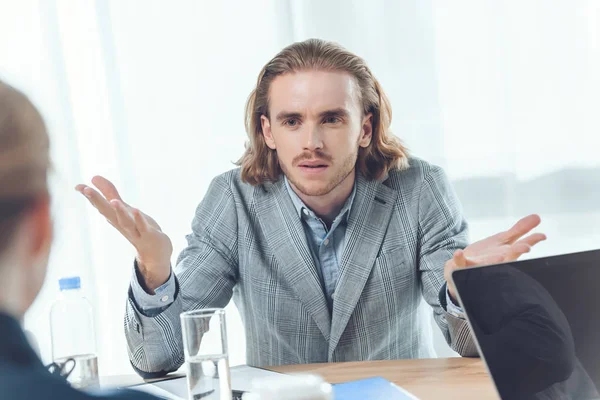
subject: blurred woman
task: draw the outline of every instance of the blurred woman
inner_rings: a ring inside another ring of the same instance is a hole
[[[20,92],[0,81],[0,397],[13,400],[47,398],[58,399],[152,399],[153,397],[140,393],[125,391],[96,396],[75,390],[59,375],[50,373],[40,360],[27,341],[19,322],[38,294],[45,278],[52,239],[52,223],[50,209],[50,199],[47,180],[50,163],[49,158],[49,139],[43,119],[29,100]]]

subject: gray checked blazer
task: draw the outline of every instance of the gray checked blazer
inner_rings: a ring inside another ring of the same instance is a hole
[[[460,205],[442,169],[413,157],[407,170],[391,170],[383,181],[369,181],[357,173],[355,198],[350,212],[332,312],[328,308],[317,270],[308,247],[302,224],[282,179],[258,186],[242,183],[239,169],[234,169],[215,178],[197,209],[187,247],[180,253],[175,270],[177,288],[175,301],[165,310],[153,317],[144,315],[136,305],[131,292],[126,306],[125,329],[131,363],[141,373],[159,375],[177,369],[184,361],[179,314],[184,311],[212,307],[225,307],[233,296],[245,326],[247,364],[256,366],[365,360],[381,360],[430,357],[429,348],[417,310],[422,298],[432,307],[435,319],[450,346],[463,356],[476,356],[477,352],[467,322],[448,314],[441,305],[438,294],[444,285],[443,267],[455,250],[467,246],[467,225],[462,215]]]

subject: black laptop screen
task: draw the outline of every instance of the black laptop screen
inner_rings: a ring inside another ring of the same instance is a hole
[[[455,271],[453,277],[462,306],[467,315],[472,329],[500,395],[506,399],[597,399],[600,386],[600,250]]]

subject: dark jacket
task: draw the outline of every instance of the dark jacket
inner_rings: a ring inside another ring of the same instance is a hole
[[[105,392],[95,395],[79,391],[73,388],[61,377],[52,374],[47,370],[29,344],[18,322],[13,318],[0,312],[0,399],[20,400],[47,399],[82,400],[102,399],[121,400],[151,400],[156,398],[146,394],[129,391],[121,391]]]

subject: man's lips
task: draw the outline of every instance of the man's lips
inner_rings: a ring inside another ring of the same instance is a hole
[[[323,168],[328,166],[327,162],[320,160],[307,160],[299,163],[299,167],[310,168]]]

